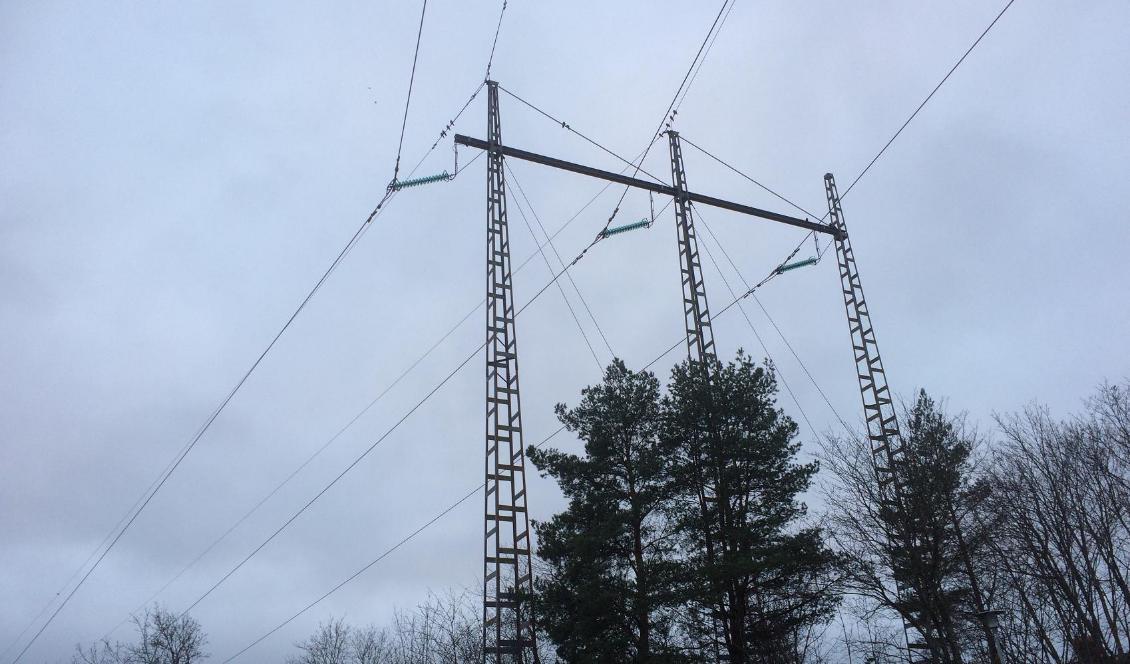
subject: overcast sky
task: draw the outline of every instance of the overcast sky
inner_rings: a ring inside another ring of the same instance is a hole
[[[4,649],[55,596],[248,368],[379,199],[392,174],[420,3],[3,2],[0,9],[0,644]],[[1129,4],[1020,0],[843,203],[892,387],[902,396],[924,386],[991,434],[991,416],[1038,401],[1067,414],[1100,382],[1130,376],[1126,180],[1130,171]],[[412,189],[394,199],[149,506],[24,659],[35,663],[67,660],[75,642],[98,639],[126,617],[335,433],[483,297],[485,161],[478,161],[453,182]],[[739,2],[677,116],[680,132],[818,215],[825,210],[822,175],[831,170],[843,190],[996,14],[1003,2]],[[482,359],[477,357],[294,524],[194,609],[216,659],[224,659],[318,596],[482,481]],[[636,155],[648,141],[716,13],[718,3],[510,1],[491,76],[624,156]],[[571,273],[615,352],[640,367],[677,339],[683,322],[671,211],[654,226],[595,246]],[[478,584],[481,567],[481,501],[475,498],[251,652],[244,661],[277,661],[327,616],[380,623],[433,590]],[[191,603],[396,421],[483,340],[480,312],[236,531],[158,598],[171,609]],[[482,79],[500,3],[432,0],[428,8],[404,146],[405,161],[414,165]],[[774,280],[760,298],[841,415],[859,422],[859,401],[834,260]],[[600,374],[558,291],[552,287],[518,321],[527,444],[555,430],[553,403],[570,402]],[[803,236],[802,230],[706,209],[704,219],[750,282],[762,278]],[[615,160],[503,95],[502,134],[508,144],[618,171]],[[602,182],[525,163],[510,163],[544,225],[555,230],[601,188]],[[807,455],[815,433],[836,430],[835,418],[755,302],[745,308],[812,425],[800,428]],[[699,191],[789,213],[786,206],[687,147],[687,181]],[[554,241],[567,261],[603,226],[620,190],[609,190]],[[766,354],[736,308],[714,323],[720,354]],[[532,517],[546,519],[563,504],[551,481],[534,480],[529,497]],[[514,278],[519,305],[535,295],[551,274],[539,257]],[[511,229],[516,265],[536,248],[515,206],[511,188]],[[479,94],[456,129],[485,137],[485,94]],[[453,168],[450,136],[427,158],[421,175]],[[705,280],[715,311],[732,299],[709,259]],[[647,215],[648,197],[634,192],[617,218],[628,222]],[[666,145],[659,143],[645,167],[669,179]],[[602,364],[610,353],[581,314]],[[783,393],[780,404],[803,424],[800,409]],[[655,367],[665,379],[676,352]],[[578,442],[561,435],[554,443],[574,451]]]

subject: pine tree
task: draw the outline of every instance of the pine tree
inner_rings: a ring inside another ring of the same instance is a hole
[[[776,383],[772,366],[758,367],[741,351],[734,362],[724,365],[711,358],[707,363],[686,362],[674,368],[668,396],[663,401],[663,445],[672,455],[675,496],[673,519],[686,560],[684,586],[690,607],[708,618],[699,626],[704,638],[721,638],[720,648],[733,663],[803,661],[797,645],[799,633],[828,619],[838,600],[834,590],[834,557],[823,543],[820,529],[799,526],[807,507],[796,498],[810,486],[817,463],[797,464],[796,424],[775,405]]]
[[[584,389],[580,403],[571,409],[560,403],[556,410],[560,420],[585,443],[583,458],[551,449],[530,450],[530,458],[541,471],[556,479],[569,502],[567,510],[536,526],[540,558],[547,567],[538,584],[539,625],[557,646],[558,656],[566,662],[675,662],[683,659],[673,645],[676,562],[665,512],[671,492],[667,453],[658,434],[661,420],[659,383],[650,372],[630,372],[622,361],[616,359],[607,369],[601,384]]]

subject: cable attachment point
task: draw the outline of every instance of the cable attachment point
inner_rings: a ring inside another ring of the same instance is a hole
[[[600,238],[603,239],[608,237],[637,229],[649,227],[651,223],[650,219],[644,218],[639,221],[616,227],[607,227],[601,231]]]
[[[388,191],[398,191],[403,189],[428,184],[441,181],[447,181],[453,178],[446,170],[439,174],[400,181],[394,179],[388,186]]]
[[[776,268],[775,273],[778,274],[782,274],[785,272],[804,267],[814,265],[818,262],[818,258],[814,256],[803,260],[792,263],[788,263],[782,264]]]

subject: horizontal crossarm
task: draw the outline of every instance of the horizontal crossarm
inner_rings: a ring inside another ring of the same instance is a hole
[[[505,156],[532,162],[665,195],[676,196],[676,189],[671,186],[598,169],[498,144],[495,149]],[[686,192],[685,196],[693,202],[736,212],[839,237],[841,233],[838,229],[832,226],[769,211],[750,206],[692,192]],[[454,140],[456,144],[488,151],[492,148],[490,142],[456,133]]]

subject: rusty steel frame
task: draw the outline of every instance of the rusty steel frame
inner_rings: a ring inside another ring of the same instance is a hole
[[[501,143],[497,82],[488,81],[488,132],[487,225],[486,362],[486,440],[484,514],[483,661],[501,664],[537,662],[533,615],[528,606],[533,590],[530,532],[526,500],[525,452],[522,435],[517,348],[503,156],[497,148]]]
[[[855,256],[843,216],[840,199],[833,175],[827,172],[824,177],[830,224],[839,232],[834,237],[838,268],[864,414],[873,467],[879,488],[880,506],[889,512],[902,513],[903,488],[901,479],[896,471],[904,462],[905,452],[896,412],[863,290]],[[888,545],[904,546],[912,556],[916,556],[915,543],[887,530]],[[913,661],[912,649],[922,646],[911,641],[910,630],[918,631],[903,620],[907,662]],[[896,580],[896,592],[901,597],[903,589]]]

